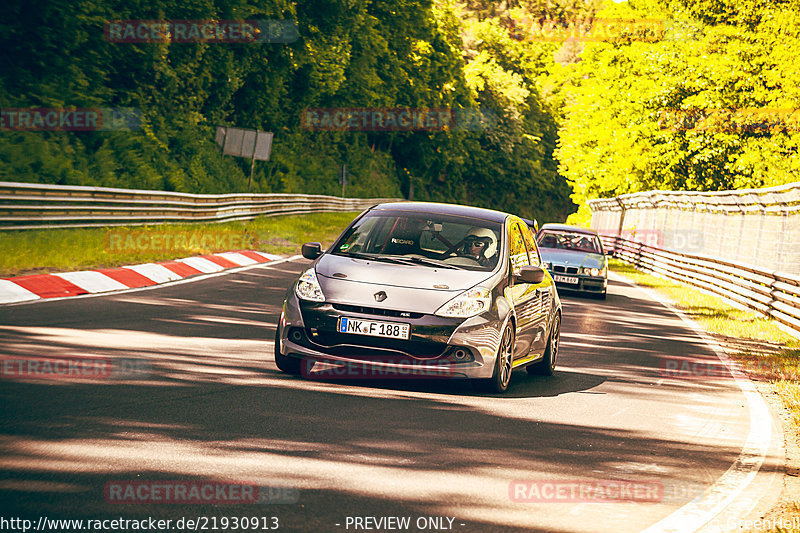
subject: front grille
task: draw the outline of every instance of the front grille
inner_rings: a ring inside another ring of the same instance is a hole
[[[391,322],[408,323],[411,327],[411,337],[407,340],[338,333],[338,320],[340,313],[355,314],[366,314],[371,308],[334,303],[318,303],[300,302],[301,311],[306,328],[303,332],[304,342],[314,344],[309,347],[330,355],[370,357],[393,356],[402,355],[408,357],[430,358],[440,356],[448,349],[448,341],[458,324],[457,320],[416,313],[411,317],[388,315],[378,315],[392,318]]]
[[[393,362],[419,358],[424,359],[437,357],[449,351],[447,344],[428,341],[407,341],[359,336],[347,335],[335,332],[327,332],[317,330],[310,332],[298,327],[291,327],[287,335],[291,341],[306,347],[331,355],[374,361]]]
[[[312,342],[320,347],[324,347],[324,352],[333,355],[366,356],[370,358],[378,358],[382,356],[381,351],[374,351],[370,352],[369,348],[377,348],[407,354],[413,354],[417,357],[424,358],[430,358],[440,356],[447,348],[447,344],[435,342],[418,340],[404,340],[346,334],[335,332],[318,330],[308,337]]]
[[[367,314],[371,315],[398,318],[418,319],[425,315],[421,313],[394,310],[368,307],[334,303],[332,305],[335,310],[351,313]]]
[[[577,267],[567,267],[559,265],[554,265],[553,267],[553,271],[558,273],[577,274],[579,273],[579,268]]]

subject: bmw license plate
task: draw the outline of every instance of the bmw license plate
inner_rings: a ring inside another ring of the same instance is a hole
[[[346,317],[339,317],[338,329],[339,333],[355,334],[379,337],[408,340],[410,332],[410,325],[408,324],[364,320]]]
[[[564,276],[558,275],[554,275],[554,281],[557,282],[571,284],[578,284],[578,278],[576,277]]]

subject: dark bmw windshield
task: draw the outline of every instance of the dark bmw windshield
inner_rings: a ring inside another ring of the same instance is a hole
[[[546,248],[570,250],[591,253],[602,254],[602,248],[599,239],[596,235],[592,235],[584,233],[562,231],[544,230],[537,236],[537,241],[540,248]]]
[[[456,268],[472,270],[491,271],[496,267],[501,249],[501,224],[471,217],[422,213],[380,211],[367,214],[356,222],[334,245],[331,252],[335,255],[415,265],[434,268]]]

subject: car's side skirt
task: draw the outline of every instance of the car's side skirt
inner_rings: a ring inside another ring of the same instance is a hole
[[[526,365],[529,363],[534,362],[543,358],[545,353],[530,353],[523,358],[514,361],[512,367],[515,368]]]

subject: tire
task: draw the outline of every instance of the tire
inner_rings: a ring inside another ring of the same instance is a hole
[[[555,317],[550,336],[545,350],[545,354],[542,360],[526,367],[528,374],[552,376],[554,373],[557,360],[560,341],[560,328],[561,316],[558,312]]]
[[[282,355],[279,348],[280,344],[280,328],[276,326],[276,330],[274,346],[274,354],[275,362],[279,370],[292,375],[300,375],[303,361],[302,359],[289,357]]]
[[[486,392],[499,393],[505,392],[508,388],[510,382],[512,371],[512,363],[515,335],[510,319],[504,328],[494,367],[493,375],[491,379],[481,380],[476,383],[479,389]]]
[[[606,295],[607,295],[606,291],[602,291],[604,292],[594,294],[592,295],[595,299],[602,300],[606,300]]]

